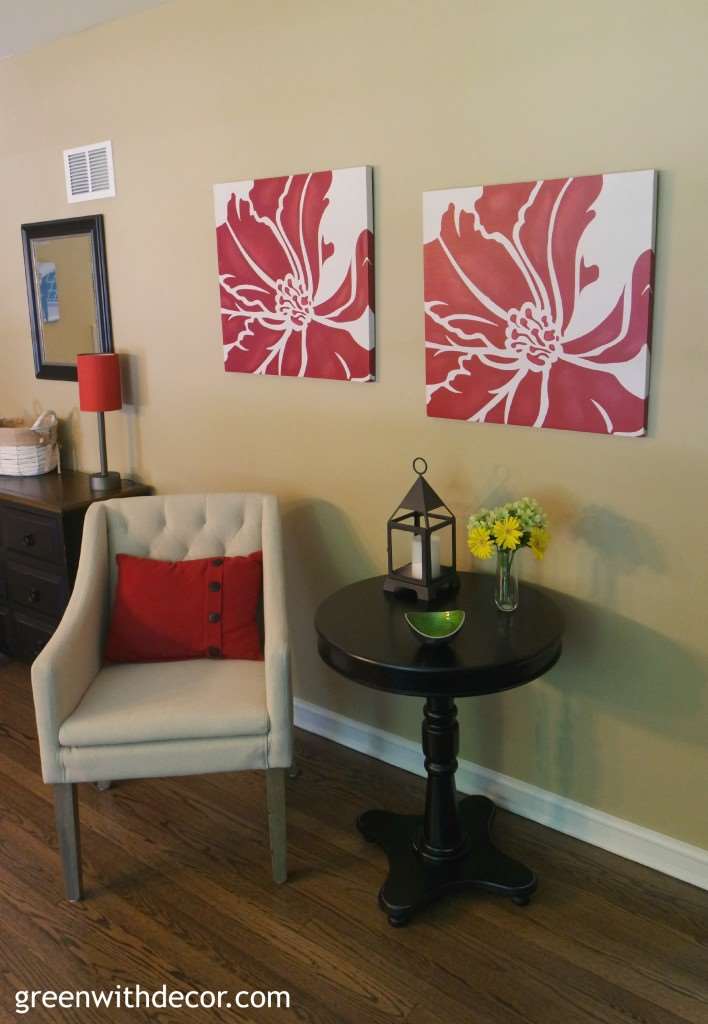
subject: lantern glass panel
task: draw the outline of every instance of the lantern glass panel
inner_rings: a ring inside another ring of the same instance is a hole
[[[440,565],[444,567],[451,567],[453,563],[452,543],[453,529],[451,523],[446,523],[443,527],[434,531],[432,535],[439,548]],[[431,526],[435,525],[435,521],[431,519]]]
[[[393,572],[399,572],[403,575],[411,575],[410,566],[412,555],[412,547],[414,534],[396,527],[395,523],[391,529],[392,561]]]

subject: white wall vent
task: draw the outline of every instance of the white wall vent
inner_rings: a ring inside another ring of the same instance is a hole
[[[114,172],[111,141],[107,141],[63,151],[64,158],[67,198],[69,203],[73,203],[115,196]]]

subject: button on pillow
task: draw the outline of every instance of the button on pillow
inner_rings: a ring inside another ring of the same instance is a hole
[[[196,559],[178,562],[161,561],[122,554],[117,556],[118,580],[105,654],[110,662],[163,661],[205,657],[219,657],[257,661],[263,658],[257,613],[262,587],[262,551],[244,557]]]

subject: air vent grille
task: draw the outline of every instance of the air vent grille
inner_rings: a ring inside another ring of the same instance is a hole
[[[115,196],[115,186],[111,142],[107,141],[64,151],[64,156],[67,198],[70,203]]]

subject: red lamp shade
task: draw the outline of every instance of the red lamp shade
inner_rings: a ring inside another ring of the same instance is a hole
[[[122,407],[121,381],[119,356],[115,353],[91,353],[77,355],[77,364],[80,410],[86,412],[104,412],[118,410]]]

